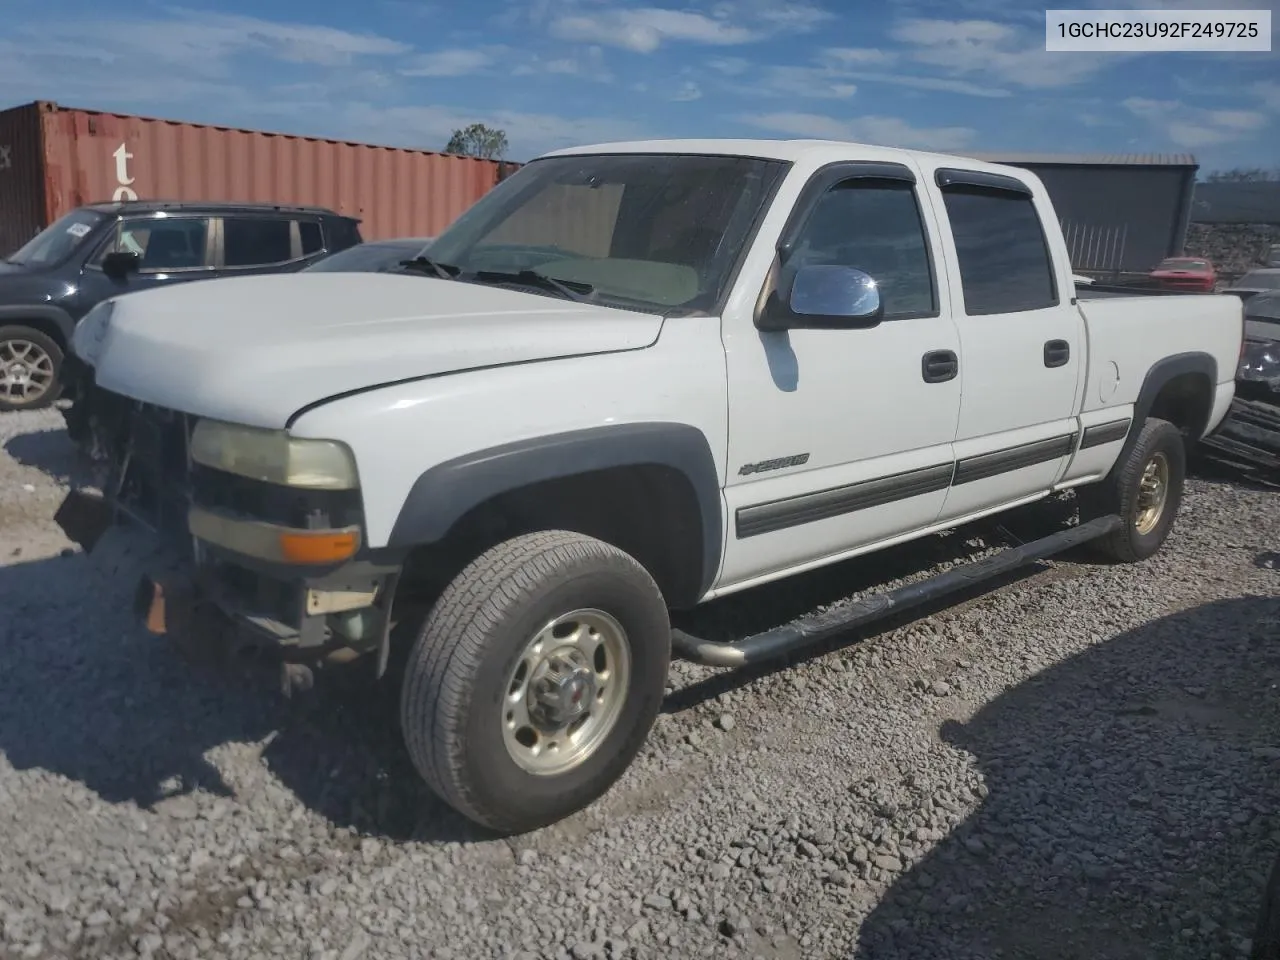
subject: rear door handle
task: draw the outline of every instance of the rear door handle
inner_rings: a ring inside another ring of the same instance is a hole
[[[958,373],[958,358],[955,352],[947,349],[927,352],[922,359],[922,376],[925,383],[939,383],[948,381],[955,378]]]
[[[1056,339],[1047,341],[1044,345],[1043,354],[1043,360],[1045,367],[1050,368],[1060,367],[1068,363],[1070,358],[1070,346],[1068,341]]]

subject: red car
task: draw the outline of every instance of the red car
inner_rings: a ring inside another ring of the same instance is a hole
[[[1202,258],[1184,257],[1177,257],[1164,259],[1148,276],[1160,287],[1198,292],[1213,292],[1217,281],[1216,271],[1212,263]]]

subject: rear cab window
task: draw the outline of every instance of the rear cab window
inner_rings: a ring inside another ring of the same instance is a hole
[[[1052,308],[1060,303],[1055,268],[1040,215],[1029,186],[1013,177],[982,172],[941,168],[936,174],[956,250],[965,315],[972,316],[1013,313]]]

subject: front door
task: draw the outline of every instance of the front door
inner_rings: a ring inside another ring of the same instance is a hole
[[[718,588],[741,587],[785,569],[813,565],[931,524],[942,508],[953,465],[952,448],[960,402],[960,381],[950,363],[962,348],[936,268],[941,259],[928,209],[920,203],[914,174],[903,164],[850,164],[820,170],[803,193],[784,236],[789,248],[785,271],[799,264],[836,264],[858,268],[876,279],[884,309],[882,322],[859,329],[793,329],[782,333],[756,330],[751,316],[726,314],[723,334],[727,357],[729,433],[726,497],[728,512],[727,546]]]
[[[177,282],[187,282],[212,276],[212,224],[208,217],[175,214],[162,216],[148,215],[123,218],[108,237],[87,261],[81,275],[81,296],[86,309],[110,297]],[[138,269],[118,278],[107,276],[101,268],[102,258],[110,252],[131,252],[139,255]]]

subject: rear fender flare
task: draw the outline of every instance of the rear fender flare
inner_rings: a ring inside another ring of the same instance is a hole
[[[1134,414],[1128,437],[1116,461],[1117,467],[1125,462],[1140,434],[1141,426],[1149,416],[1156,399],[1164,387],[1175,378],[1188,374],[1202,374],[1207,380],[1211,394],[1210,402],[1212,406],[1212,393],[1218,383],[1218,367],[1214,356],[1203,352],[1189,352],[1166,357],[1156,362],[1147,372],[1135,403]],[[1194,433],[1193,440],[1199,440],[1207,425],[1208,410],[1205,423],[1201,423]]]

